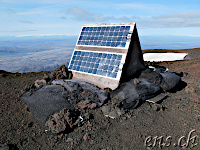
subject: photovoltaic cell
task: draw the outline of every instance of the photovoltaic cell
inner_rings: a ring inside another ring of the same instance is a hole
[[[82,45],[99,46],[117,47],[122,47],[122,48],[126,46],[127,37],[129,33],[130,27],[131,26],[107,26],[105,27],[83,27],[78,40],[77,45]]]
[[[118,54],[106,53],[97,52],[85,51],[75,50],[69,65],[69,69],[86,73],[98,75],[107,77],[116,78],[119,70],[119,66],[121,62],[122,58],[122,54]],[[89,29],[84,29],[87,30],[91,30]],[[106,29],[107,28],[103,29],[106,30]]]

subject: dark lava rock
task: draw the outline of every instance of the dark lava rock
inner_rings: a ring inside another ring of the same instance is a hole
[[[76,113],[69,109],[65,108],[60,111],[52,115],[51,116],[45,124],[52,133],[56,133],[58,134],[65,131],[66,132],[70,132],[76,125],[76,123],[75,123],[78,117],[77,117]]]
[[[29,109],[32,114],[39,123],[41,123],[45,128],[45,123],[49,116],[59,111],[64,108],[73,109],[74,107],[66,100],[67,98],[68,92],[62,86],[58,85],[47,85],[40,88],[35,91],[31,91],[26,93],[22,95],[22,101],[24,101],[29,107]]]
[[[62,65],[62,66],[53,71],[50,75],[50,79],[52,80],[59,79],[71,79],[72,78],[72,74],[69,70],[68,72],[68,67],[67,69],[65,65]]]
[[[178,85],[181,80],[181,77],[170,72],[162,72],[164,73],[159,73],[162,75],[163,79],[163,81],[160,86],[161,86],[161,88],[165,91],[169,91],[173,89]]]
[[[139,105],[140,101],[143,102],[147,99],[149,99],[157,95],[160,91],[161,90],[159,86],[156,86],[152,84],[144,79],[137,79],[137,85],[135,79],[133,79],[128,82],[122,83],[116,90],[111,93],[113,99],[117,99],[115,100],[119,103],[122,103],[124,108],[135,108]]]
[[[109,95],[108,92],[99,88],[94,85],[84,81],[76,80],[55,80],[51,83],[61,85],[65,87],[66,89],[70,94],[69,100],[71,104],[76,104],[83,100],[89,100],[96,103],[98,106],[102,106],[106,100],[107,100]]]
[[[102,113],[103,111],[104,116],[109,117],[113,119],[114,119],[124,114],[125,112],[123,108],[119,109],[121,108],[116,107],[106,106],[102,106],[101,109]]]
[[[169,91],[175,88],[179,83],[181,79],[181,77],[177,75],[159,68],[155,68],[155,72],[153,69],[147,68],[147,69],[142,71],[140,76],[139,77],[140,79],[144,79],[148,81],[149,82],[154,85],[159,86],[165,91]]]
[[[153,85],[160,86],[160,85],[163,81],[163,77],[162,76],[159,72],[155,71],[151,70],[153,69],[148,68],[148,69],[142,71],[140,76],[139,77],[140,79],[144,79],[153,84]]]
[[[75,105],[80,109],[85,109],[90,108],[88,109],[93,109],[97,107],[97,104],[92,102],[93,101],[87,100],[83,100],[81,101],[77,104]]]

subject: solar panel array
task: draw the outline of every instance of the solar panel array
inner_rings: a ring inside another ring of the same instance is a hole
[[[88,51],[74,50],[73,57],[72,55],[71,61],[69,65],[69,69],[80,72],[88,73],[90,74],[97,75],[114,78],[117,78],[117,75],[119,71],[119,67],[123,56],[123,54],[109,53],[96,52]]]
[[[130,26],[102,26],[100,27],[83,27],[78,40],[77,45],[82,45],[99,46],[117,47],[122,47],[123,49],[126,45],[127,39],[128,33],[129,35]]]

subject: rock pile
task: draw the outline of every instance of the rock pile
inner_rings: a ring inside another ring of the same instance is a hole
[[[69,70],[68,72],[68,67],[67,69],[65,65],[63,65],[59,68],[58,68],[51,73],[49,78],[52,80],[59,79],[71,79],[72,78],[72,74]]]
[[[24,91],[30,91],[41,87],[45,85],[50,85],[53,80],[64,79],[71,79],[72,77],[72,73],[69,71],[68,70],[65,65],[62,65],[62,66],[53,71],[49,74],[45,74],[43,78],[44,79],[39,79],[34,82],[35,83],[31,85],[27,85],[24,89]]]
[[[86,113],[86,110],[101,107],[101,110],[104,116],[114,119],[125,114],[126,110],[130,108],[135,108],[139,106],[139,104],[144,103],[148,99],[152,98],[164,91],[169,91],[173,89],[177,86],[181,79],[179,76],[167,71],[162,68],[148,68],[142,71],[139,77],[124,83],[121,83],[117,89],[113,91],[101,89],[94,85],[84,81],[74,80],[69,79],[72,75],[65,66],[60,66],[62,67],[58,68],[49,75],[45,75],[44,79],[35,81],[34,86],[29,87],[31,88],[35,87],[35,89],[23,94],[22,99],[29,107],[29,109],[38,122],[42,124],[44,127],[52,132],[57,134],[70,132],[84,120],[84,118],[89,119],[90,115]],[[106,105],[102,106],[107,100],[111,100]]]
[[[163,68],[148,68],[144,70],[143,70],[138,78],[133,79],[128,82],[122,83],[115,91],[111,92],[111,96],[113,101],[115,101],[120,104],[125,108],[135,108],[141,103],[145,102],[145,100],[155,97],[155,96],[164,91],[168,91],[172,90],[178,85],[181,80],[179,76],[167,71]]]
[[[84,81],[76,80],[55,80],[51,82],[53,83],[52,84],[58,85],[62,85],[69,93],[69,95],[68,100],[69,100],[71,104],[76,104],[83,100],[89,100],[94,102],[99,106],[103,105],[104,103],[108,98],[108,92],[99,88],[94,85]]]
[[[66,132],[67,133],[71,131],[77,124],[76,120],[77,120],[78,117],[76,112],[73,111],[69,109],[65,108],[63,108],[63,109],[58,112],[57,112],[49,117],[50,118],[46,121],[45,126],[49,128],[48,129],[53,133],[57,133],[58,134],[62,132]]]

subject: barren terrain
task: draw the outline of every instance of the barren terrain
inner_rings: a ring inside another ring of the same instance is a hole
[[[48,74],[50,72],[28,73],[21,74],[17,73],[13,74],[2,71],[0,73],[0,147],[7,145],[16,149],[76,149],[107,150],[136,149],[134,150],[145,149],[190,149],[200,149],[200,85],[200,49],[194,49],[190,50],[180,50],[189,54],[184,61],[153,63],[150,65],[158,65],[167,67],[169,71],[178,73],[182,78],[183,83],[176,92],[167,93],[168,96],[160,104],[153,104],[146,102],[137,108],[128,110],[126,112],[123,116],[113,119],[104,116],[100,108],[92,109],[87,112],[93,117],[88,121],[68,134],[54,135],[44,130],[35,120],[27,109],[27,105],[22,102],[20,97],[23,93],[26,86],[33,84],[35,80],[43,78],[44,74]]]

